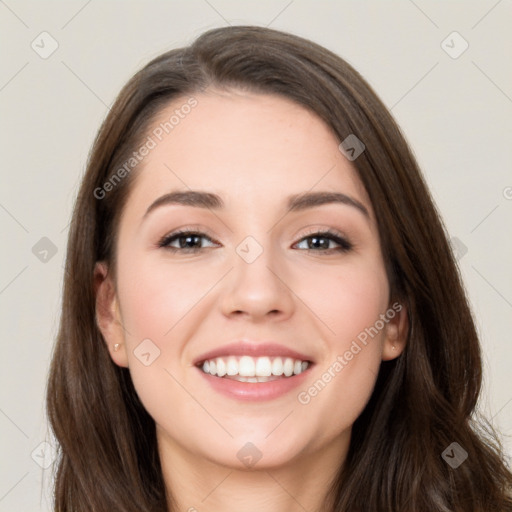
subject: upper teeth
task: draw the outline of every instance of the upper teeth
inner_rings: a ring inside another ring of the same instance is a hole
[[[272,358],[266,356],[262,357],[254,358],[250,356],[243,356],[239,358],[232,356],[225,358],[220,357],[213,359],[204,361],[202,368],[203,372],[222,377],[226,375],[231,376],[237,375],[245,377],[252,377],[279,376],[283,375],[288,377],[294,374],[299,374],[307,369],[309,363],[306,361],[278,357]]]

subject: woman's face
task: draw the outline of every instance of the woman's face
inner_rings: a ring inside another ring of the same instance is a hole
[[[119,224],[115,295],[109,295],[109,277],[99,286],[99,323],[115,363],[128,367],[141,402],[155,421],[161,449],[232,467],[272,467],[299,462],[329,447],[338,447],[338,454],[347,449],[352,424],[364,408],[372,392],[381,361],[398,356],[404,347],[399,334],[405,311],[389,302],[389,286],[371,203],[349,160],[337,149],[340,142],[320,119],[294,102],[272,95],[212,91],[196,95],[197,105],[181,109],[188,99],[177,100],[162,111],[149,134],[147,154],[133,172],[137,174]],[[264,382],[240,382],[240,373],[247,380],[255,370]],[[181,113],[172,124],[165,125],[177,109]],[[197,364],[209,359],[207,374]],[[98,265],[97,279],[102,280],[104,267]],[[302,371],[292,376],[274,374]]]

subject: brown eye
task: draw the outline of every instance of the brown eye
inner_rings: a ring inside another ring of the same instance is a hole
[[[207,240],[213,243],[213,242],[206,234],[198,232],[188,231],[182,231],[166,235],[159,243],[159,247],[168,249],[174,252],[178,251],[187,252],[196,252],[201,249],[206,248],[202,244],[202,240]],[[177,242],[177,247],[175,243],[175,242]]]
[[[347,240],[336,233],[328,231],[313,233],[303,238],[297,245],[306,243],[306,246],[301,248],[311,251],[320,252],[329,252],[336,251],[347,252],[352,248],[352,244]],[[338,247],[332,247],[333,242]]]

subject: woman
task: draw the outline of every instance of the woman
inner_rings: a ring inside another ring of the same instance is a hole
[[[60,511],[294,510],[337,511],[512,511],[511,476],[493,430],[473,418],[481,383],[481,357],[475,326],[443,226],[413,156],[384,105],[357,72],[337,56],[308,40],[270,29],[240,26],[209,30],[189,47],[170,51],[151,61],[125,85],[98,133],[76,203],[69,238],[61,324],[49,378],[47,411],[61,450],[56,477],[55,508]]]

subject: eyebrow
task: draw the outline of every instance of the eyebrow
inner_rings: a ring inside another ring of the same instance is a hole
[[[301,211],[318,206],[329,204],[341,204],[353,207],[359,211],[369,219],[370,215],[366,207],[359,201],[345,194],[336,192],[324,191],[318,191],[292,195],[287,198],[287,205],[288,211],[293,212]],[[150,212],[162,206],[172,204],[218,210],[222,209],[225,205],[221,197],[213,193],[193,190],[186,191],[174,191],[166,194],[158,198],[149,206],[144,215],[146,218]]]

